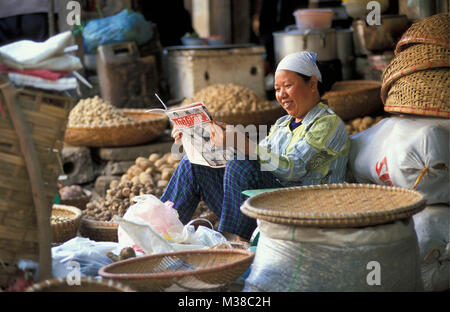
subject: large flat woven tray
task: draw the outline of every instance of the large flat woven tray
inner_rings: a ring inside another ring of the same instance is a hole
[[[137,291],[196,291],[216,289],[223,287],[234,281],[242,275],[250,266],[254,258],[254,252],[235,248],[233,249],[207,249],[164,253],[141,257],[122,260],[103,267],[99,271],[99,275],[105,278],[128,285]]]
[[[146,143],[158,138],[163,134],[168,124],[168,120],[165,114],[148,112],[145,112],[145,109],[121,109],[121,112],[135,119],[134,124],[127,124],[112,126],[80,127],[67,127],[64,138],[66,143],[76,146],[103,147],[132,146]]]
[[[362,227],[392,222],[401,219],[407,218],[425,208],[425,200],[423,195],[419,192],[396,187],[383,186],[372,184],[331,184],[327,185],[321,185],[293,187],[261,193],[246,200],[240,210],[246,215],[254,218],[276,223],[292,225],[322,227]]]

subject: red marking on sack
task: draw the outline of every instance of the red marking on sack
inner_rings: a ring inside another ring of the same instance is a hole
[[[393,186],[390,176],[388,172],[387,159],[385,156],[382,160],[377,162],[375,168],[379,179],[382,183],[386,185]]]

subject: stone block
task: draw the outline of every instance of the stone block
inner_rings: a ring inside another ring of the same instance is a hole
[[[64,185],[82,184],[94,181],[96,177],[96,172],[95,165],[92,160],[91,155],[91,150],[87,147],[81,147],[71,146],[65,143],[61,151],[61,157],[63,165],[64,174],[60,176],[60,182]]]
[[[147,157],[153,153],[165,153],[170,152],[174,141],[170,136],[170,134],[166,134],[157,140],[147,144],[132,146],[117,147],[99,148],[95,151],[97,152],[100,159],[110,161],[108,160],[117,161],[134,161],[138,157]]]
[[[125,173],[131,166],[135,164],[135,160],[125,161],[115,161],[109,160],[103,170],[103,174],[107,176],[121,175]]]

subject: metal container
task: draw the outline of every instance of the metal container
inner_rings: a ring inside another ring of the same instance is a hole
[[[159,90],[159,78],[155,56],[151,55],[145,57],[141,57],[136,44],[133,42],[118,43],[120,44],[103,45],[99,46],[97,55],[96,64],[100,85],[102,98],[118,108],[138,108],[159,107],[160,104],[153,94]]]
[[[275,59],[277,63],[285,56],[291,53],[302,51],[309,51],[318,53],[318,61],[328,61],[338,59],[337,50],[336,29],[320,29],[302,31],[293,29],[294,25],[288,27],[283,31],[273,33],[274,39],[274,49]]]
[[[338,29],[337,32],[337,52],[338,58],[341,62],[342,66],[342,75],[344,80],[352,80],[352,75],[354,64],[354,54],[353,33],[353,29]]]
[[[248,88],[260,96],[265,97],[264,74],[264,56],[265,48],[262,46],[250,45],[225,45],[221,46],[208,46],[194,47],[178,46],[168,47],[164,50],[165,70],[165,75],[170,83],[170,94],[173,99],[180,99],[192,97],[198,91],[211,85],[218,84],[232,83],[243,86]]]

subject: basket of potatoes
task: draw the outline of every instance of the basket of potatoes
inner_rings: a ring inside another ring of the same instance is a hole
[[[383,106],[380,93],[381,91],[381,82],[377,81],[361,80],[355,80],[351,81],[339,81],[332,85],[331,90],[325,93],[321,98],[327,101],[330,108],[344,121],[366,116],[372,115],[382,109]]]
[[[121,176],[119,180],[113,180],[110,184],[105,196],[89,202],[84,210],[80,228],[81,235],[97,241],[118,241],[117,232],[118,224],[111,221],[112,217],[116,215],[123,217],[127,210],[133,203],[132,199],[135,196],[147,194],[152,194],[159,198],[163,193],[179,161],[173,157],[171,153],[162,154],[154,153],[147,157],[138,157],[133,165]]]
[[[277,119],[286,114],[280,105],[266,100],[258,95],[248,88],[230,83],[227,84],[217,84],[206,87],[197,92],[191,97],[184,100],[181,105],[188,105],[195,102],[203,102],[214,119],[232,125],[272,125]]]
[[[370,116],[363,116],[365,117],[360,117],[347,121],[345,124],[348,134],[349,135],[357,134],[358,133],[368,129],[374,126],[380,121],[384,118],[387,118],[384,116],[378,116],[374,117]]]
[[[52,243],[63,243],[72,238],[76,236],[79,228],[82,215],[81,210],[75,207],[66,205],[62,205],[54,204],[52,207],[50,223],[51,225],[52,239]]]
[[[70,112],[65,133],[64,141],[71,145],[78,146],[101,147],[109,147],[128,146],[141,144],[149,142],[161,136],[168,125],[168,120],[165,114],[160,113],[148,112],[144,109],[119,109],[104,101],[99,96],[80,100],[74,108]]]

